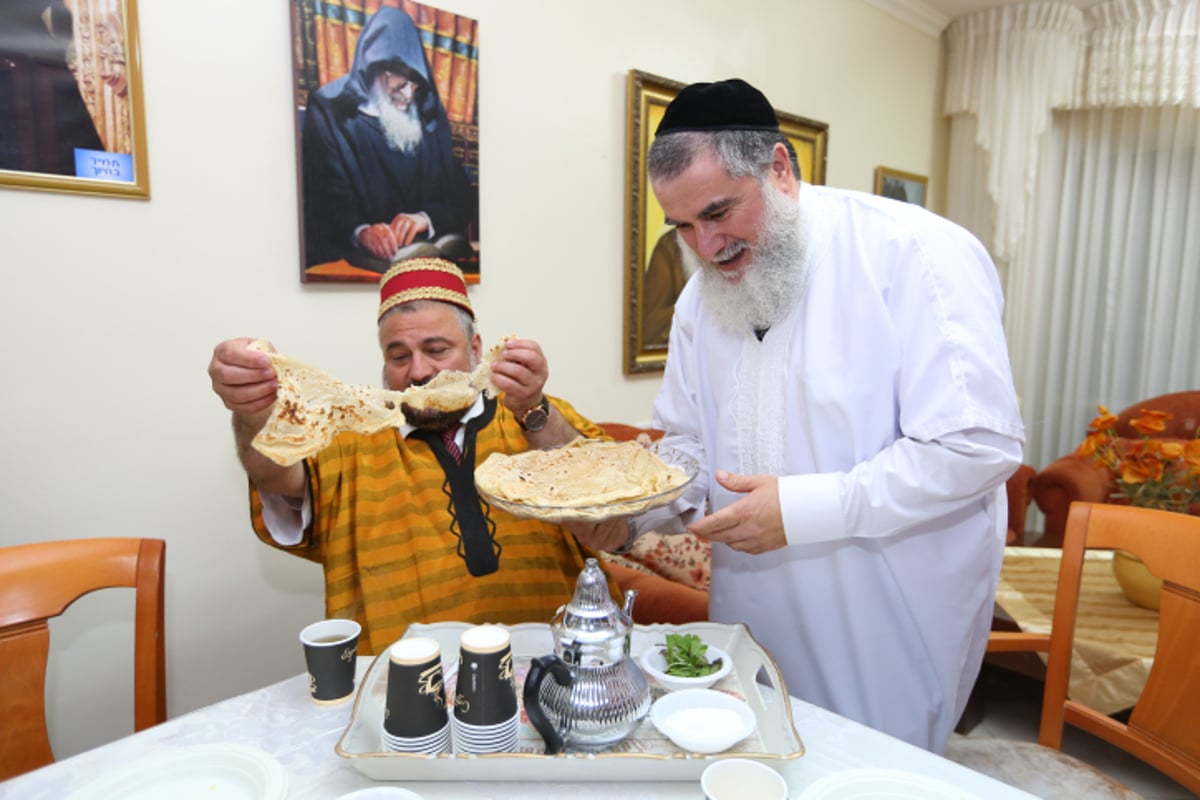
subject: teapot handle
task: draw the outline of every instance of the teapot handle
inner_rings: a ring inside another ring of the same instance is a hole
[[[553,755],[562,752],[570,725],[570,719],[565,717],[562,721],[561,728],[557,728],[549,718],[540,703],[539,692],[543,681],[549,674],[560,686],[569,687],[573,682],[574,678],[567,664],[554,654],[532,659],[523,689],[523,697],[526,713],[531,723],[546,742],[546,755]]]

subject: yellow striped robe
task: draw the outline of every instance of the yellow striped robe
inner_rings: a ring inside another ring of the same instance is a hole
[[[315,517],[300,544],[285,547],[273,541],[263,522],[260,496],[251,484],[251,518],[257,536],[265,543],[323,565],[327,616],[356,619],[364,628],[358,651],[362,654],[381,652],[402,635],[409,622],[459,621],[504,623],[549,622],[556,610],[570,599],[585,559],[595,555],[558,526],[534,520],[520,519],[493,507],[490,512],[502,550],[497,572],[473,578],[456,550],[443,471],[427,442],[411,437],[405,441],[396,428],[369,435],[342,433],[327,448],[306,462]],[[512,413],[499,402],[494,419],[476,435],[476,464],[494,452],[517,453],[530,448]],[[590,437],[602,437],[604,432],[560,399],[548,398],[576,429]],[[619,598],[617,586],[610,578],[610,591]]]

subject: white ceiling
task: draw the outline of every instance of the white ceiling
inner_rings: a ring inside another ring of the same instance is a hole
[[[891,14],[921,30],[933,36],[938,36],[947,23],[958,17],[994,7],[1028,2],[1031,0],[867,0],[867,2]],[[1086,9],[1106,0],[1059,0]]]
[[[949,19],[982,10],[1002,5],[1009,5],[1021,2],[1027,2],[1027,0],[920,0],[925,4],[944,14]],[[1105,0],[1064,0],[1084,10]]]

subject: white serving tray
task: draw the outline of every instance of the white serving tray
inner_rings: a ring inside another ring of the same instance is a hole
[[[445,754],[431,756],[383,751],[380,743],[388,664],[386,650],[374,659],[359,685],[349,723],[335,750],[366,776],[376,780],[431,781],[640,781],[695,780],[713,760],[731,757],[752,758],[782,767],[782,762],[800,757],[805,751],[792,720],[790,699],[776,663],[743,626],[705,622],[682,625],[636,626],[631,638],[631,658],[636,659],[645,648],[664,643],[666,633],[693,633],[731,655],[735,670],[714,687],[742,695],[757,717],[757,731],[736,749],[708,756],[681,751],[659,734],[647,717],[626,740],[601,753],[569,752],[545,756],[541,739],[527,721],[523,708],[519,752],[481,755]],[[553,653],[553,638],[548,625],[535,623],[510,626],[518,695],[531,658]],[[410,624],[404,635],[434,638],[440,644],[448,694],[456,676],[459,636],[471,623]],[[655,698],[663,691],[650,679]],[[756,677],[770,689],[763,693]]]

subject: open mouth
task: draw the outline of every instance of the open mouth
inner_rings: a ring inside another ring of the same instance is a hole
[[[749,258],[750,249],[746,242],[740,241],[730,244],[717,253],[712,262],[717,271],[725,277],[734,279],[740,276],[741,270],[746,264]]]

